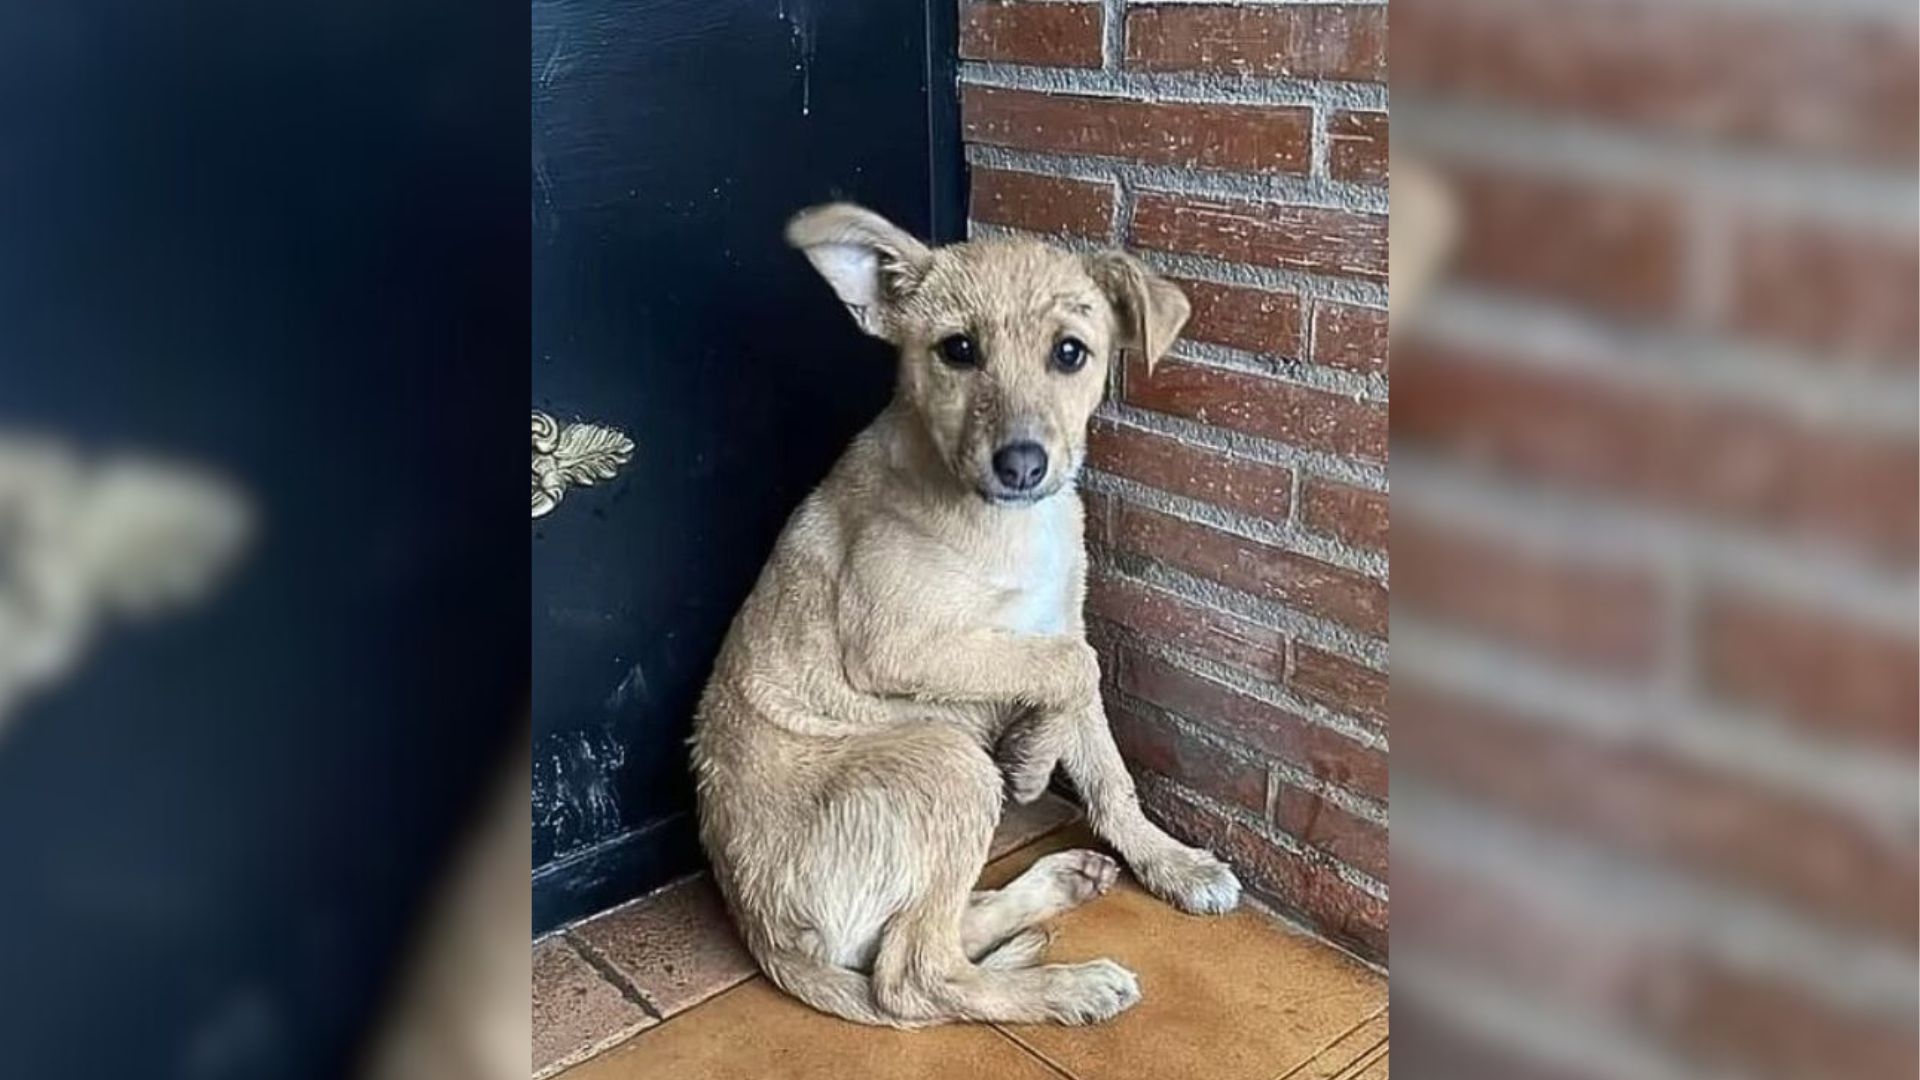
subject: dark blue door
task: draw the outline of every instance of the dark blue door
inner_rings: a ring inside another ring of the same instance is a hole
[[[696,865],[684,742],[709,661],[787,514],[889,394],[893,365],[884,347],[859,335],[826,288],[781,240],[783,221],[800,207],[838,197],[864,202],[925,235],[957,232],[961,164],[953,137],[952,4],[870,0],[541,0],[532,6],[533,409],[625,432],[636,444],[630,461],[595,486],[570,488],[558,506],[532,524],[534,912],[536,932],[634,895]]]

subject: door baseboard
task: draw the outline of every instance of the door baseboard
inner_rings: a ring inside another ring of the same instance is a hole
[[[620,834],[561,857],[538,868],[532,875],[532,933],[536,936],[624,902],[696,870],[703,866],[693,814],[682,813]]]

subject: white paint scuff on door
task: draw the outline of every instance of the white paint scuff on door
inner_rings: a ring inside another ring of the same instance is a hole
[[[532,772],[532,805],[535,828],[548,830],[556,855],[563,855],[621,831],[622,813],[614,781],[627,760],[626,751],[610,723],[600,728],[556,733],[543,739],[535,755]]]
[[[810,115],[810,95],[811,69],[816,49],[815,16],[810,0],[780,0],[777,10],[778,17],[789,26],[796,57],[795,70],[802,74],[802,116]]]

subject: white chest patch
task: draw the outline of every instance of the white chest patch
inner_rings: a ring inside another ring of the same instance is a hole
[[[1063,500],[1050,500],[1032,510],[1033,522],[1022,547],[1022,555],[1009,569],[1004,584],[1012,590],[1003,610],[1002,624],[1005,629],[1025,634],[1058,634],[1067,631],[1071,575],[1077,562],[1071,519],[1071,505]]]

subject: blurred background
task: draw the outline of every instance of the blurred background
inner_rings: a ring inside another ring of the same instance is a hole
[[[0,922],[0,1073],[48,1077],[336,1077],[356,1069],[466,822],[527,737],[526,537],[520,502],[527,324],[525,11],[458,3],[76,2],[0,5]],[[526,923],[524,815],[508,898]]]
[[[1400,235],[1427,224],[1395,197],[1395,381],[1392,406],[1394,1035],[1402,1075],[1446,1077],[1913,1077],[1916,1040],[1916,202],[1916,29],[1908,0],[1805,4],[1709,0],[1393,0],[1394,191],[1405,163],[1430,166],[1454,221],[1444,280],[1411,316],[1400,308]]]

